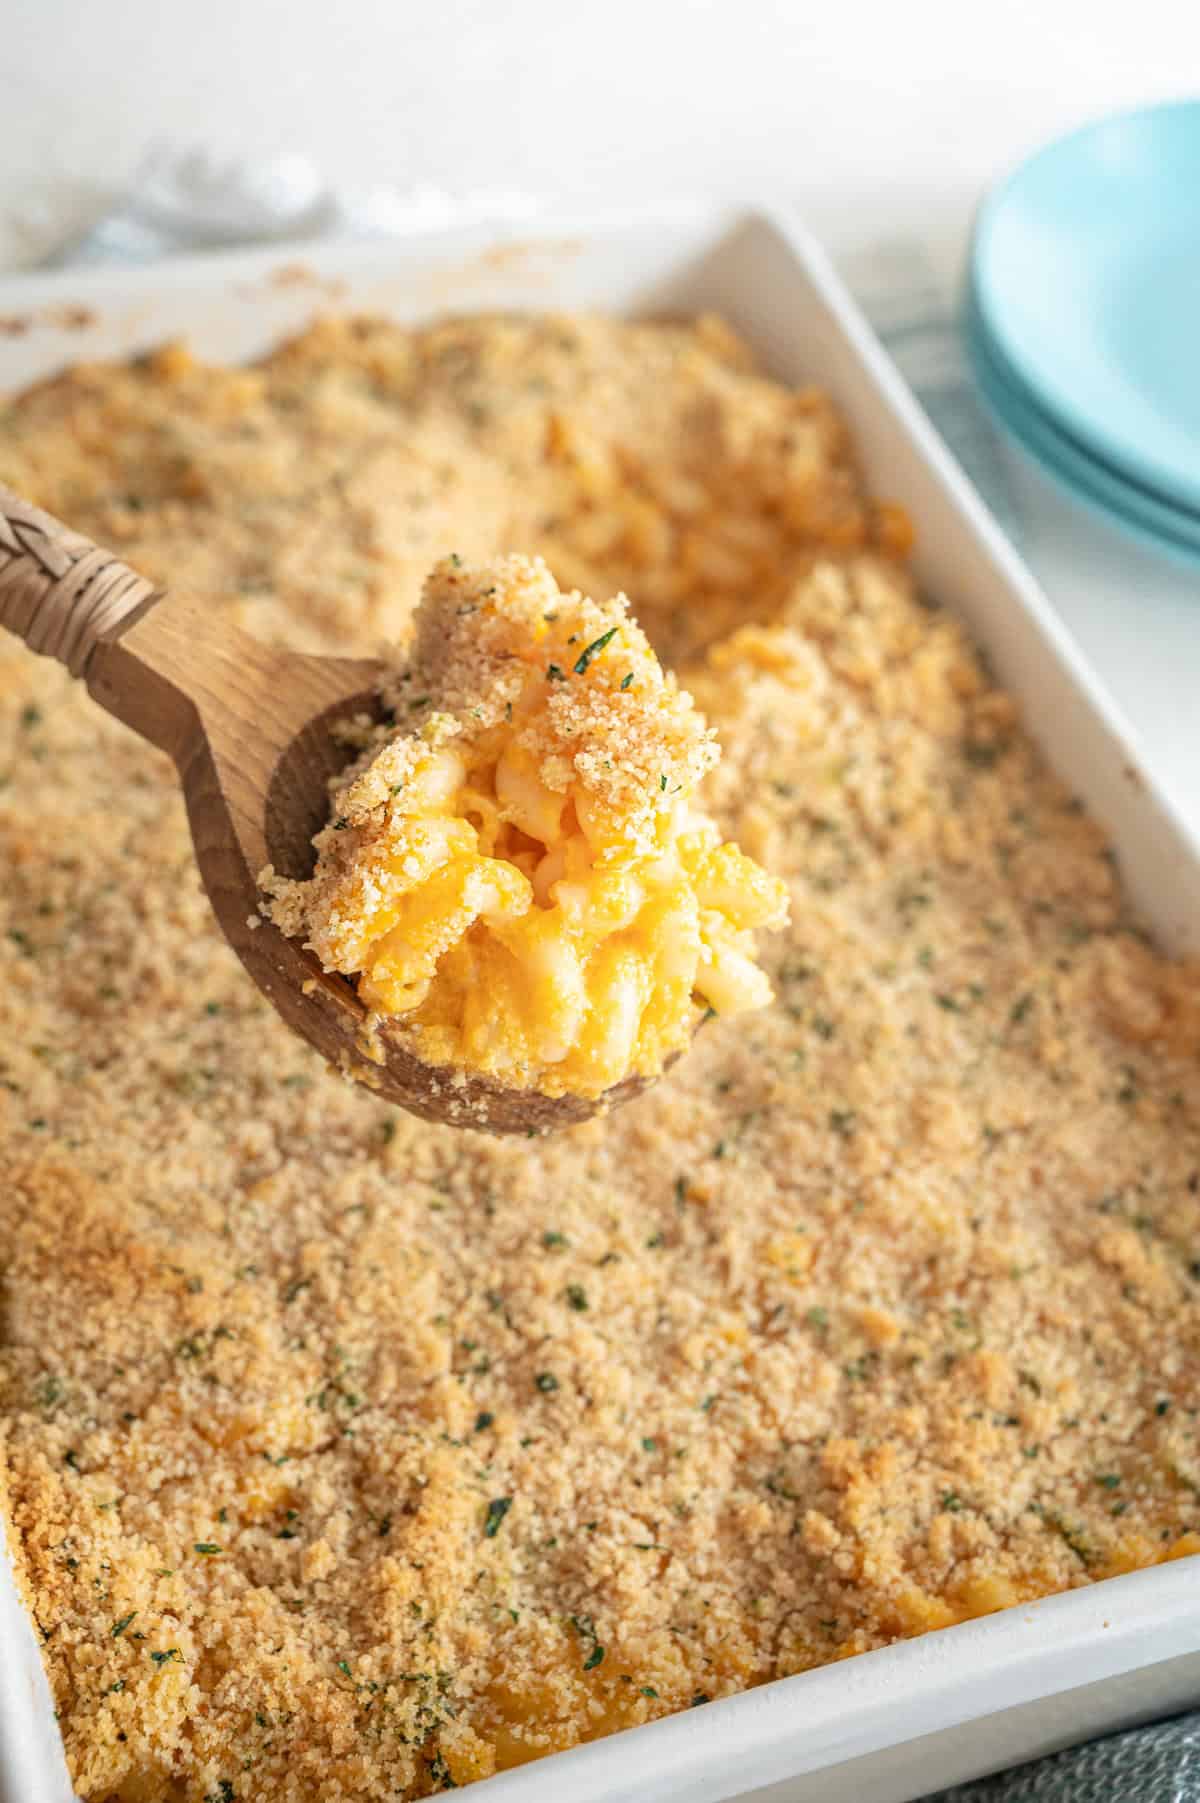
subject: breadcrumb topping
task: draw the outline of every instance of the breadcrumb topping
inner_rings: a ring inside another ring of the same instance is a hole
[[[41,1641],[76,1788],[85,1800],[396,1803],[785,1674],[1200,1547],[1200,980],[1153,949],[1125,902],[1104,835],[1052,776],[955,621],[916,595],[903,563],[907,524],[862,493],[843,428],[825,397],[773,384],[722,325],[468,318],[410,331],[381,321],[327,321],[250,369],[205,368],[176,347],[139,363],[73,369],[12,402],[0,423],[0,478],[259,632],[340,653],[402,638],[431,563],[537,549],[564,588],[636,595],[640,621],[722,738],[705,793],[722,829],[789,886],[793,924],[764,947],[778,1001],[745,1021],[712,1022],[652,1093],[601,1121],[533,1145],[424,1125],[333,1078],[257,996],[211,921],[168,762],[101,714],[57,667],[0,644],[0,1492],[9,1550]]]
[[[399,720],[415,711],[414,691],[428,692],[469,740],[498,725],[521,703],[531,661],[544,685],[514,734],[547,788],[564,795],[571,786],[606,806],[613,835],[636,851],[657,848],[656,822],[680,791],[691,792],[720,757],[715,735],[695,710],[691,698],[662,667],[622,595],[602,605],[575,591],[563,594],[542,557],[513,556],[470,570],[454,555],[437,566],[414,618],[415,642],[411,665],[399,670],[388,697]]]
[[[653,852],[659,848],[658,822],[681,792],[690,794],[720,758],[715,733],[696,711],[691,697],[660,664],[644,634],[630,616],[624,594],[601,606],[578,592],[562,593],[543,558],[515,554],[480,567],[468,567],[456,553],[436,564],[415,613],[410,655],[400,658],[382,687],[388,722],[367,737],[365,751],[335,789],[331,823],[315,842],[321,860],[345,867],[360,841],[346,829],[377,831],[387,814],[404,811],[406,790],[433,748],[452,742],[464,755],[499,734],[528,754],[528,765],[546,788],[565,797],[572,787],[603,805],[614,849]],[[276,887],[294,901],[286,917],[274,906],[272,915],[292,933],[304,928],[295,883]]]

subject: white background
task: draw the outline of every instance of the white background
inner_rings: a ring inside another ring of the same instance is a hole
[[[836,252],[896,233],[920,235],[948,267],[957,259],[979,190],[1038,142],[1103,110],[1200,90],[1200,6],[1189,0],[826,0],[819,6],[776,0],[482,0],[280,0],[6,0],[0,48],[0,268],[34,260],[127,179],[149,139],[195,142],[241,154],[306,149],[335,181],[523,188],[581,198],[681,189],[793,197]],[[1029,558],[1142,737],[1150,764],[1200,829],[1200,787],[1191,780],[1200,752],[1200,572],[1185,573],[1126,542],[1032,481],[1023,486]]]
[[[824,235],[852,239],[868,224],[961,226],[977,189],[1039,139],[1103,109],[1200,88],[1200,11],[1191,0],[827,0],[429,0],[47,0],[5,0],[0,63],[0,161],[9,213],[34,189],[80,203],[130,170],[146,138],[161,135],[260,151],[296,146],[310,151],[336,179],[519,185],[593,194],[687,185],[736,196],[768,186],[792,192]]]

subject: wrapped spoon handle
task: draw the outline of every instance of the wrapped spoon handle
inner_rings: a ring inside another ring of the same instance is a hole
[[[34,651],[58,659],[77,677],[84,676],[93,651],[160,595],[153,584],[112,554],[0,484],[0,624],[18,636]]]

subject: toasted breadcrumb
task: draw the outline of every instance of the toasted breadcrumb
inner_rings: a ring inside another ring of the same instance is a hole
[[[515,735],[545,786],[562,794],[574,786],[608,810],[614,837],[638,852],[657,849],[656,821],[671,807],[666,796],[693,789],[719,758],[716,736],[695,711],[691,698],[661,666],[621,595],[602,605],[576,591],[563,594],[543,559],[512,556],[470,571],[455,557],[438,566],[416,615],[416,654],[390,693],[396,711],[411,708],[414,689],[427,689],[468,738],[502,723],[521,698],[529,660],[548,673],[543,705],[529,712]]]
[[[567,588],[636,595],[641,622],[719,732],[725,752],[705,791],[723,829],[789,884],[793,925],[766,949],[778,1003],[744,1022],[712,1023],[656,1091],[606,1120],[531,1146],[423,1125],[334,1080],[256,995],[211,921],[168,762],[98,712],[58,668],[0,645],[0,1419],[0,1503],[81,1797],[125,1803],[395,1803],[788,1673],[1200,1547],[1200,980],[1154,951],[1124,902],[1103,834],[1051,775],[954,621],[920,601],[902,564],[906,523],[864,496],[829,402],[772,384],[720,323],[652,325],[554,318],[454,320],[412,332],[380,321],[328,321],[250,369],[207,369],[177,349],[131,365],[79,367],[14,400],[0,428],[0,478],[259,631],[339,653],[402,637],[425,569],[452,548],[471,560],[531,546]]]
[[[333,820],[316,841],[325,881],[317,885],[276,882],[271,914],[285,932],[301,934],[362,843],[355,828],[377,836],[382,820],[398,805],[430,746],[455,741],[461,750],[512,722],[536,661],[538,677],[553,668],[535,709],[527,708],[511,734],[545,787],[564,795],[575,785],[610,812],[613,837],[633,851],[652,852],[659,846],[655,826],[680,790],[691,792],[720,757],[715,736],[671,675],[664,672],[621,596],[602,606],[576,592],[563,595],[543,559],[515,555],[475,568],[453,555],[437,564],[414,616],[412,649],[381,687],[389,723],[368,736],[363,753],[334,789]],[[593,644],[622,635],[607,659],[590,658],[579,682],[567,674]]]

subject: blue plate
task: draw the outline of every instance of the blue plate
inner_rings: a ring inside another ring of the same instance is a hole
[[[1200,101],[1186,101],[1119,116],[1081,129],[1032,157],[986,200],[977,218],[972,253],[972,279],[979,318],[992,344],[1047,413],[1082,446],[1168,501],[1200,509]]]
[[[1121,507],[1143,508],[1148,518],[1159,520],[1169,532],[1189,524],[1200,534],[1200,509],[1169,501],[1158,488],[1137,479],[1118,464],[1102,456],[1043,408],[1037,392],[1026,384],[988,330],[973,283],[969,282],[966,295],[965,324],[968,343],[978,367],[980,360],[988,366],[991,383],[1006,390],[1006,410],[1028,419],[1035,433],[1058,448],[1065,463],[1073,467],[1086,467]]]
[[[1200,566],[1200,512],[1175,508],[1114,474],[1110,466],[1088,456],[1045,415],[1030,403],[1027,393],[1009,380],[1008,373],[988,343],[985,328],[969,307],[967,319],[967,350],[979,389],[1001,426],[1038,465],[1073,497],[1131,535],[1191,567]]]

